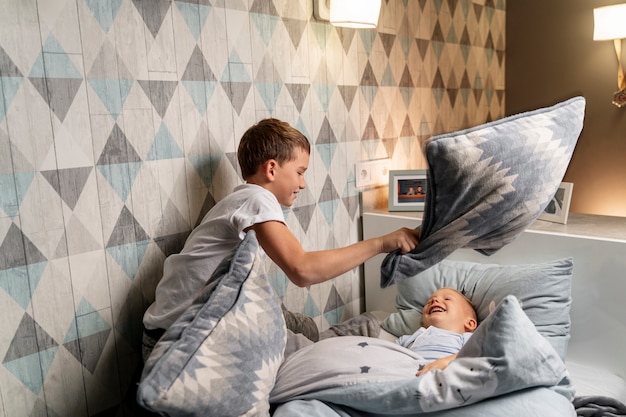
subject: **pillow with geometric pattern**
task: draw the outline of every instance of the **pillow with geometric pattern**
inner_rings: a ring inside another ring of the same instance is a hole
[[[511,116],[468,129],[431,137],[424,144],[424,153],[428,162],[427,191],[418,245],[409,253],[402,255],[397,251],[389,254],[384,258],[381,268],[381,285],[385,287],[407,276],[412,276],[438,263],[459,248],[474,249],[485,255],[492,254],[511,242],[541,214],[556,192],[567,169],[583,125],[586,101],[583,97],[575,97],[552,106]]]
[[[269,416],[269,394],[274,385],[278,369],[283,360],[286,343],[286,329],[280,303],[263,271],[262,262],[259,258],[258,245],[254,231],[249,231],[231,258],[224,260],[212,275],[208,283],[189,309],[166,331],[153,350],[146,362],[138,389],[137,400],[140,405],[149,410],[170,416],[201,416],[214,415],[224,417],[246,415]]]

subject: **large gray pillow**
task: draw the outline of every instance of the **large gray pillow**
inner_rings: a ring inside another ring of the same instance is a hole
[[[397,336],[414,333],[422,324],[422,310],[431,294],[439,288],[446,287],[457,289],[470,299],[476,310],[479,322],[485,319],[497,304],[508,295],[514,295],[520,302],[523,310],[539,331],[563,359],[565,356],[570,335],[571,282],[573,270],[573,258],[565,258],[548,262],[532,264],[502,265],[445,260],[423,272],[397,282],[396,311],[386,318],[381,324],[384,329]]]
[[[381,267],[381,286],[386,287],[396,280],[415,275],[444,259],[456,249],[464,247],[477,250],[484,254],[491,254],[511,242],[541,214],[556,192],[563,178],[583,126],[585,98],[576,97],[553,106],[512,116],[469,129],[432,137],[424,143],[424,151],[428,164],[428,191],[425,203],[423,221],[420,228],[420,242],[412,252],[405,255],[395,252],[386,256]]]
[[[254,231],[249,231],[231,259],[224,260],[213,274],[203,291],[188,310],[168,329],[157,344],[146,362],[137,394],[138,403],[147,409],[169,416],[218,416],[223,417],[247,415],[269,416],[269,394],[274,385],[278,369],[283,360],[286,341],[286,328],[280,304],[262,268],[263,264],[258,255],[258,244]]]

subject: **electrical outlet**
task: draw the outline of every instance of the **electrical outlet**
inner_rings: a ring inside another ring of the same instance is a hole
[[[390,158],[376,160],[364,161],[355,164],[355,169],[356,187],[362,187],[384,185],[388,183],[388,178],[390,166]]]

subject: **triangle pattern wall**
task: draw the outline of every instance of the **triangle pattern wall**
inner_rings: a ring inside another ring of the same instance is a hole
[[[311,165],[306,177],[308,185],[292,208],[284,211],[289,227],[308,250],[345,246],[359,239],[359,190],[355,187],[354,164],[362,160],[390,157],[394,168],[426,168],[420,143],[430,135],[460,129],[504,116],[504,52],[505,0],[384,0],[378,30],[339,29],[312,18],[312,1],[232,0],[56,0],[52,8],[34,0],[2,1],[0,19],[0,307],[4,314],[0,340],[0,415],[49,416],[139,415],[132,397],[133,379],[140,363],[141,317],[154,295],[165,257],[180,250],[186,237],[206,212],[242,181],[235,154],[240,135],[253,123],[269,115],[285,120],[305,133],[312,145]],[[289,309],[313,316],[321,329],[360,313],[361,276],[358,269],[323,284],[304,289],[293,286],[276,266],[267,261],[272,284]]]

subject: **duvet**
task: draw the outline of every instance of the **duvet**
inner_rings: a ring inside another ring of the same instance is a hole
[[[349,336],[326,339],[302,349],[287,358],[279,369],[275,385],[270,395],[270,402],[275,404],[274,416],[411,416],[427,413],[431,416],[466,415],[445,413],[446,410],[467,409],[474,403],[473,413],[484,415],[510,415],[513,409],[529,415],[528,407],[542,405],[543,410],[537,415],[561,417],[575,414],[572,402],[574,395],[566,367],[552,346],[539,334],[514,297],[510,296],[504,299],[487,319],[482,323],[451,364],[444,370],[431,371],[416,378],[415,373],[424,360],[417,354],[394,343],[380,339],[358,336]],[[491,401],[504,398],[508,401]],[[522,403],[513,408],[516,401]]]

